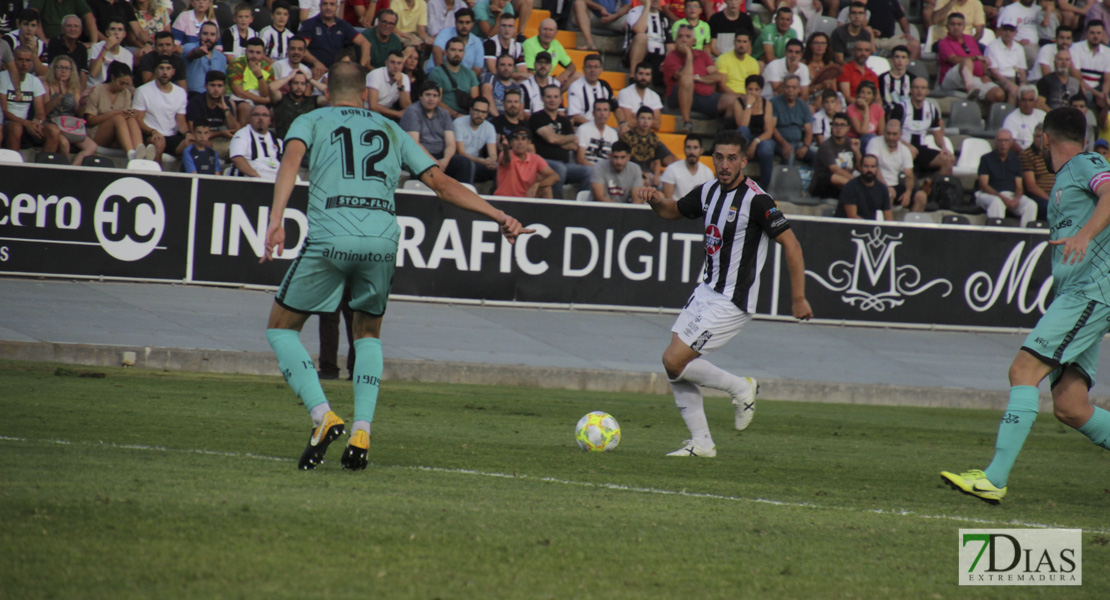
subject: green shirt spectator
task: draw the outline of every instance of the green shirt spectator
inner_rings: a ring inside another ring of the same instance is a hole
[[[672,29],[672,37],[676,37],[679,27],[684,25],[692,27],[694,31],[695,39],[694,49],[700,50],[704,50],[706,45],[709,44],[712,38],[710,26],[706,21],[700,20],[697,25],[690,25],[687,19],[681,19],[673,24]]]
[[[464,93],[467,97],[474,97],[472,90],[480,84],[472,69],[460,67],[457,72],[449,73],[445,62],[432,70],[428,76],[428,80],[438,83],[442,90],[441,102],[456,113],[468,114],[469,106],[461,108],[456,91]]]
[[[770,45],[775,55],[773,58],[781,58],[785,56],[785,45],[788,40],[793,39],[798,39],[796,31],[790,27],[790,22],[786,22],[786,31],[782,32],[780,29],[782,22],[777,23],[773,22],[762,28],[759,40],[753,44],[752,56],[765,62],[769,62],[772,58],[764,59],[765,49],[765,45]],[[777,16],[775,21],[784,21],[781,17]],[[787,13],[782,13],[784,17]]]
[[[387,32],[382,29],[380,20],[379,25],[373,28],[364,29],[360,34],[370,43],[370,60],[372,69],[383,68],[390,51],[395,50],[403,52],[404,45],[400,38],[393,31],[393,27],[388,27],[388,34],[384,43],[379,37]],[[395,23],[396,15],[388,15],[383,18]]]
[[[46,39],[53,39],[62,35],[62,18],[72,13],[82,19],[83,27],[88,29],[88,21],[85,16],[91,14],[91,10],[85,0],[29,0],[27,7],[38,11],[40,16],[40,24]],[[95,42],[95,32],[84,31],[83,36]]]
[[[546,51],[551,54],[553,65],[560,65],[565,68],[571,64],[572,60],[558,40],[552,39],[548,48],[545,49],[541,44],[538,35],[527,39],[522,46],[526,67],[530,70],[534,69],[534,61],[537,54],[542,51]]]

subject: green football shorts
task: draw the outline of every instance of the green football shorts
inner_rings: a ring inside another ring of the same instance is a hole
[[[1057,367],[1050,375],[1050,382],[1055,385],[1067,366],[1075,367],[1086,380],[1089,388],[1093,385],[1098,363],[1101,339],[1110,329],[1110,306],[1078,296],[1065,294],[1056,297],[1026,339],[1022,347],[1048,365]]]
[[[350,308],[378,317],[384,314],[396,266],[397,242],[387,238],[355,236],[343,236],[320,240],[307,240],[285,276],[276,296],[278,304],[290,310],[308,313],[331,313],[338,309],[345,285],[350,288]]]

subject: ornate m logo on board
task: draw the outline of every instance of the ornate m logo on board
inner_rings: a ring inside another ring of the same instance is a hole
[[[807,270],[806,274],[830,291],[842,293],[841,300],[864,311],[873,310],[881,312],[904,304],[906,297],[918,295],[931,288],[941,286],[947,288],[941,296],[946,297],[953,291],[953,285],[949,280],[940,278],[924,283],[919,269],[912,265],[898,265],[896,257],[897,248],[902,244],[903,234],[891,235],[885,234],[879,226],[868,233],[851,232],[852,241],[857,251],[853,261],[835,261],[828,267],[827,280],[817,273]]]

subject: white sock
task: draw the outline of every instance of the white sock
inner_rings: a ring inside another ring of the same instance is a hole
[[[329,411],[331,411],[330,405],[328,402],[324,402],[313,407],[310,411],[310,415],[314,426],[318,426],[323,422],[324,418]]]
[[[698,386],[691,382],[679,380],[671,380],[671,385],[676,404],[690,432],[692,441],[705,448],[713,448],[715,445],[712,439],[704,410],[702,394]]]
[[[704,386],[728,392],[733,398],[749,391],[750,385],[746,379],[732,374],[717,367],[704,358],[697,358],[689,363],[678,378]]]
[[[356,432],[361,430],[366,432],[369,435],[371,431],[371,424],[367,421],[362,421],[360,420],[353,423],[351,433],[352,435]]]

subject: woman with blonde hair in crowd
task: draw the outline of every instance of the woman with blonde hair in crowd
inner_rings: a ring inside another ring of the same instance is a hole
[[[133,7],[140,29],[136,45],[139,49],[136,53],[136,58],[154,50],[154,35],[161,31],[171,32],[171,16],[169,10],[158,0],[132,0]]]
[[[198,43],[201,25],[208,22],[218,23],[216,19],[212,0],[191,0],[190,9],[181,13],[173,22],[172,29],[175,43],[179,46],[189,43]]]
[[[79,80],[76,64],[68,55],[60,55],[52,61],[42,81],[46,91],[45,109],[46,115],[44,151],[49,152],[59,151],[68,155],[71,145],[79,147],[81,151],[73,160],[72,164],[79,165],[84,158],[96,153],[97,144],[87,136],[84,120],[77,116],[82,90]]]

